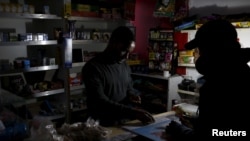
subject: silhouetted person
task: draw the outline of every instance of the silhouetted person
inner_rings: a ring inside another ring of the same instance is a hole
[[[218,139],[217,136],[224,136],[218,138],[221,139],[228,139],[224,137],[227,136],[233,136],[236,141],[246,140],[250,133],[249,130],[250,125],[249,122],[250,118],[249,113],[249,108],[250,82],[250,69],[247,63],[250,59],[249,49],[245,48],[246,49],[241,48],[235,28],[231,23],[225,20],[218,19],[218,20],[209,21],[200,27],[197,32],[194,39],[189,42],[185,45],[185,49],[190,49],[199,48],[199,57],[195,63],[195,66],[198,72],[203,75],[205,82],[200,89],[199,94],[200,94],[199,101],[199,113],[198,118],[194,124],[194,128],[192,129],[173,121],[166,128],[166,132],[171,135],[174,140],[196,140],[200,141],[203,140]]]
[[[135,108],[133,105],[137,105],[141,103],[140,97],[135,89],[133,89],[130,68],[127,64],[126,60],[135,47],[134,37],[133,33],[127,26],[122,26],[115,29],[112,33],[106,49],[95,57],[86,63],[82,70],[83,80],[86,87],[87,97],[87,105],[89,116],[97,120],[99,120],[101,125],[108,126],[116,124],[121,124],[128,119],[137,119],[144,123],[149,123],[154,122],[154,119],[150,113],[142,109]]]

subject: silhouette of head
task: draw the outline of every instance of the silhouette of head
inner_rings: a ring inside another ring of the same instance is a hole
[[[209,21],[208,21],[200,27],[196,33],[195,38],[186,44],[185,43],[185,48],[187,49],[191,49],[198,48],[199,50],[199,57],[196,62],[195,61],[197,71],[202,74],[207,74],[209,69],[214,68],[215,63],[224,65],[223,64],[231,61],[232,60],[228,61],[229,58],[232,58],[232,56],[237,56],[240,51],[240,45],[238,41],[237,32],[235,28],[229,21],[220,19]]]
[[[105,51],[111,53],[114,60],[114,61],[121,62],[122,62],[128,58],[129,53],[131,53],[135,47],[134,36],[133,32],[127,27],[125,26],[119,26],[113,31],[109,40],[108,46],[107,47]]]
[[[193,49],[198,47],[200,52],[202,53],[204,50],[205,54],[207,51],[214,51],[215,53],[215,50],[222,51],[234,49],[238,48],[239,49],[240,48],[237,35],[237,32],[235,28],[229,21],[220,19],[215,20],[209,21],[200,27],[196,33],[195,38],[186,44],[185,47],[187,49]]]

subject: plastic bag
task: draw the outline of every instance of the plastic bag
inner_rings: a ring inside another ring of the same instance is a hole
[[[46,118],[38,116],[36,118],[35,116],[31,122],[30,135],[30,137],[25,141],[54,141],[53,136],[51,136],[53,132],[51,134],[51,130],[55,130],[52,122]]]
[[[0,140],[3,141],[19,141],[28,137],[29,135],[29,128],[28,124],[14,113],[11,111],[3,107],[0,111],[0,119],[1,123],[0,134]]]

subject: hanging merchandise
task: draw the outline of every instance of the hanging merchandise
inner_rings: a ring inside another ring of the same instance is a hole
[[[124,19],[134,21],[135,19],[135,9],[136,1],[134,0],[126,0],[124,3]]]
[[[163,17],[170,18],[172,22],[173,21],[178,21],[188,17],[189,5],[188,7],[189,1],[190,0],[158,0],[155,6],[155,9],[153,15],[156,17]]]
[[[168,17],[172,18],[174,16],[175,8],[175,0],[158,0],[155,7],[154,14],[155,17]]]
[[[188,17],[189,7],[189,0],[175,0],[175,11],[173,21],[181,20]]]

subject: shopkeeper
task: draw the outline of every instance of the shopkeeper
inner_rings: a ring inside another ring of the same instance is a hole
[[[129,28],[125,26],[120,26],[113,31],[111,35],[110,39],[105,50],[89,61],[85,65],[82,70],[82,79],[86,87],[87,97],[87,107],[89,116],[95,119],[95,120],[99,120],[101,125],[108,126],[125,123],[127,120],[136,119],[140,120],[142,123],[146,124],[154,122],[154,119],[150,113],[143,109],[135,107],[141,104],[141,99],[139,93],[133,88],[132,83],[130,67],[127,65],[126,60],[135,47],[134,36],[133,32]]]

